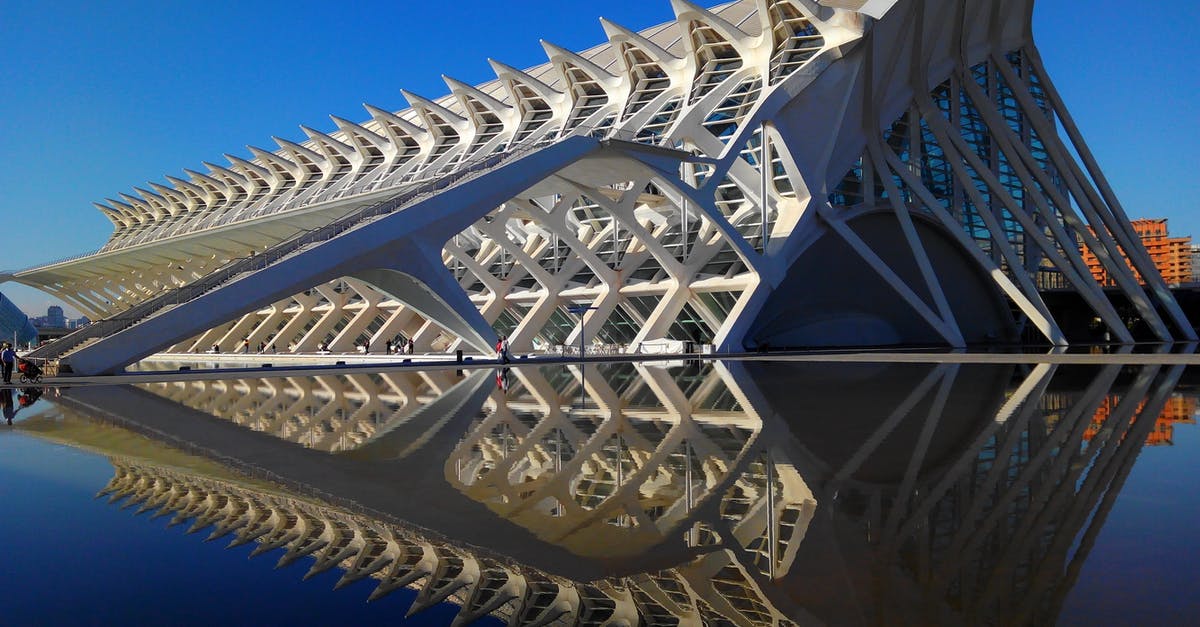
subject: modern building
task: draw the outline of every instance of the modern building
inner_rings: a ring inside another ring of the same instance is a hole
[[[1174,237],[1170,236],[1166,217],[1153,219],[1135,219],[1130,222],[1150,257],[1157,272],[1168,285],[1177,285],[1193,281],[1193,249],[1191,236]],[[1085,245],[1081,245],[1081,252],[1094,279],[1101,284],[1107,286],[1115,285],[1116,281],[1100,258]],[[1145,280],[1137,269],[1129,267],[1139,282],[1144,284]]]
[[[19,307],[5,296],[0,293],[0,341],[6,341],[12,343],[18,348],[35,343],[38,337],[37,331],[31,323],[27,315],[22,312]]]
[[[37,317],[32,319],[32,323],[37,327],[45,327],[66,328],[69,322],[65,315],[62,306],[52,305],[48,307],[46,315]]]
[[[1041,62],[1031,30],[1032,0],[740,0],[709,9],[673,0],[676,20],[638,32],[603,20],[608,42],[577,53],[546,42],[547,64],[521,70],[493,61],[496,80],[474,86],[447,78],[448,95],[430,98],[404,91],[407,109],[368,106],[366,120],[334,118],[331,132],[302,127],[305,137],[173,177],[96,204],[115,226],[107,245],[94,254],[13,273],[12,279],[47,290],[98,322],[41,352],[43,358],[64,358],[75,372],[111,372],[158,351],[185,352],[265,342],[299,353],[411,337],[418,351],[491,351],[502,334],[515,352],[580,345],[622,351],[699,342],[723,350],[841,345],[966,345],[1014,341],[1032,334],[1058,346],[1072,342],[1038,292],[1040,277],[1050,267],[1121,343],[1136,339],[1080,255],[1077,233],[1105,267],[1155,340],[1195,337],[1090,152]]]

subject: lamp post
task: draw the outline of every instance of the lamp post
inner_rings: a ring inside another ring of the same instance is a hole
[[[568,312],[580,316],[580,359],[584,359],[585,347],[585,315],[588,310],[598,309],[587,304],[572,304],[567,306]]]

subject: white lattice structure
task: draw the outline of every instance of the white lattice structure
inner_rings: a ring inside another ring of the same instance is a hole
[[[232,350],[246,339],[300,352],[412,338],[420,352],[467,348],[486,353],[501,333],[517,352],[577,344],[579,335],[627,351],[660,339],[713,343],[720,350],[781,346],[935,343],[956,346],[1037,337],[1057,345],[1071,342],[1041,297],[1040,288],[1071,288],[1119,342],[1136,338],[1081,259],[1080,244],[1096,252],[1155,340],[1196,337],[1150,261],[1043,67],[1031,35],[1032,0],[741,0],[709,10],[672,0],[677,20],[638,33],[603,21],[608,43],[577,54],[545,43],[549,63],[522,71],[493,61],[496,80],[475,87],[447,78],[450,95],[431,99],[404,92],[411,108],[396,112],[368,106],[369,119],[358,123],[338,118],[331,134],[304,127],[305,142],[278,139],[278,150],[251,148],[254,160],[238,158],[97,205],[116,227],[110,241],[96,254],[15,273],[15,279],[59,296],[94,319],[114,319],[43,352],[48,357],[66,356],[77,372],[108,372],[157,351]],[[581,323],[569,304],[591,304]],[[1123,254],[1149,283],[1139,285]]]

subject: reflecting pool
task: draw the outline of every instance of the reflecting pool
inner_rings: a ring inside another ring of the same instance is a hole
[[[313,624],[410,620],[415,624],[659,625],[1193,623],[1199,619],[1196,522],[1200,517],[1196,371],[1177,365],[1009,363],[856,363],[749,360],[523,366],[500,370],[362,371],[271,378],[245,372],[223,379],[151,373],[134,385],[0,392],[13,424],[0,427],[0,555],[9,575],[3,601],[5,624],[208,624],[214,623]]]

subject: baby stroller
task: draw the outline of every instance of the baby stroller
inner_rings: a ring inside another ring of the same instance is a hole
[[[38,383],[41,381],[42,369],[30,360],[22,359],[18,359],[18,369],[20,373],[20,381],[23,383]]]

